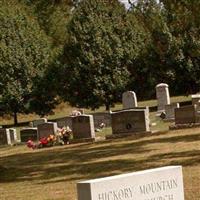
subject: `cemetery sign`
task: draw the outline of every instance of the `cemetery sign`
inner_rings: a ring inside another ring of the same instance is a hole
[[[109,177],[80,182],[77,184],[78,194],[78,200],[184,200],[183,180],[182,173],[182,166],[170,166],[148,170],[126,174]]]

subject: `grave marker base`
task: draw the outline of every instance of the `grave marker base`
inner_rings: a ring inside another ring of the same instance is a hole
[[[132,133],[128,133],[116,134],[108,135],[107,134],[106,139],[116,139],[120,138],[129,137],[129,136],[137,138],[144,137],[148,135],[152,135],[152,131],[147,131],[149,132],[142,132]]]
[[[90,142],[94,142],[97,140],[94,138],[83,138],[81,139],[73,139],[68,142],[71,144],[84,143]]]
[[[167,119],[163,119],[163,122],[174,122],[175,120],[175,118],[171,118]]]
[[[191,123],[189,124],[181,124],[171,125],[169,126],[169,130],[176,130],[183,129],[192,128],[196,128],[200,127],[200,123]]]

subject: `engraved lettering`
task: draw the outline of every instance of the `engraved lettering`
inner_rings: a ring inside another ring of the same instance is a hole
[[[124,192],[125,191],[121,190],[118,192],[118,196],[120,200],[124,198]]]
[[[133,188],[122,188],[124,189],[115,190],[99,194],[98,195],[98,200],[123,200],[127,199],[128,200],[133,200],[131,199],[133,196]]]
[[[114,200],[119,200],[118,196],[115,190],[114,192],[113,190]]]
[[[177,180],[173,179],[169,180],[167,180],[154,183],[149,183],[145,185],[139,186],[140,193],[144,195],[154,193],[152,194],[162,191],[167,191],[178,187],[178,185]],[[158,200],[160,200],[159,198]]]
[[[104,197],[104,193],[100,194],[98,194],[98,200],[105,200]]]

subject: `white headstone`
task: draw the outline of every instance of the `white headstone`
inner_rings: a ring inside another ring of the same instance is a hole
[[[137,172],[126,174],[114,176],[103,178],[80,182],[77,184],[78,196],[78,200],[184,200],[183,178],[182,175],[182,166],[170,166],[154,169]]]
[[[157,105],[158,106],[157,109],[158,112],[161,112],[165,110],[165,105],[170,104],[170,97],[169,92],[168,85],[164,83],[161,83],[156,86],[156,88]]]
[[[197,114],[199,117],[200,113],[200,100],[197,100],[199,101],[194,104],[197,106]]]
[[[17,142],[17,138],[16,129],[8,129],[0,128],[0,145],[2,144],[7,145],[5,144],[10,145],[15,144]]]
[[[165,105],[165,108],[166,118],[164,119],[169,120],[174,120],[175,118],[175,108],[179,108],[180,107],[179,103],[172,103],[168,105]]]
[[[11,140],[10,136],[9,129],[6,129],[7,141],[10,146],[11,144]]]
[[[11,143],[17,143],[18,141],[16,129],[12,128],[9,128],[9,131]]]
[[[127,109],[136,107],[138,106],[137,101],[136,93],[132,91],[126,91],[128,92],[124,92],[122,96],[122,99],[123,109]]]
[[[193,94],[192,96],[191,94],[192,101],[192,105],[198,104],[198,103],[200,99],[200,94]]]

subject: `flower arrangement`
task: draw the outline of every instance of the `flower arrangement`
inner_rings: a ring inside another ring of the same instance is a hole
[[[47,147],[54,146],[56,143],[56,136],[54,135],[50,135],[47,137],[42,137],[39,141],[38,148]]]
[[[65,127],[64,127],[57,133],[58,137],[59,143],[63,145],[64,144],[69,144],[69,140],[71,135],[72,135],[72,131],[69,127],[69,126]]]
[[[37,145],[30,139],[29,139],[26,144],[27,144],[27,147],[34,149],[38,148],[37,147]]]
[[[64,127],[57,132],[56,135],[54,135],[50,134],[49,136],[40,138],[38,143],[34,143],[31,139],[28,140],[26,144],[27,144],[27,147],[34,149],[46,147],[50,147],[56,145],[60,145],[69,144],[69,140],[71,135],[72,135],[72,130],[67,126],[68,127]]]

